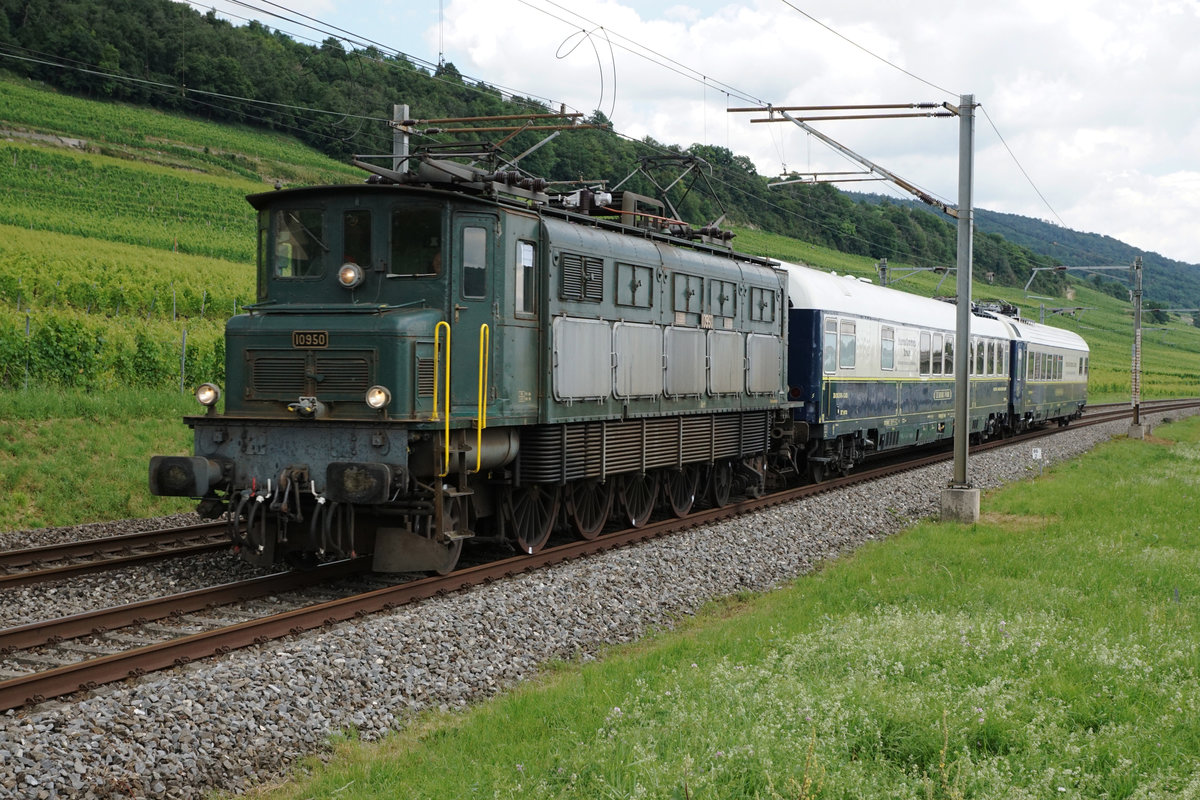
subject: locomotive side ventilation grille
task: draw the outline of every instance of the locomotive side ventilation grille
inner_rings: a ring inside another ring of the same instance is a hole
[[[434,371],[435,363],[433,358],[422,358],[418,357],[416,360],[416,384],[418,397],[432,397],[434,394],[434,384],[435,376]]]
[[[603,298],[603,262],[601,258],[583,256],[578,254],[562,252],[559,258],[562,279],[560,299],[596,302],[601,302]]]
[[[756,411],[739,414],[701,415],[683,418],[660,418],[598,422],[586,422],[541,426],[523,434],[519,459],[520,481],[530,483],[597,478],[620,473],[764,453],[769,441],[768,411]]]

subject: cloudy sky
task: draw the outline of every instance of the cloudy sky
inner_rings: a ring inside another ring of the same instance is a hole
[[[1170,257],[1200,264],[1200,30],[1200,0],[1008,0],[998,3],[920,0],[758,0],[728,3],[711,0],[291,0],[196,3],[240,22],[249,16],[306,40],[325,36],[263,12],[297,12],[432,63],[441,55],[469,77],[586,112],[600,108],[623,134],[685,145],[697,142],[723,146],[752,158],[761,174],[857,169],[791,123],[751,124],[752,114],[728,114],[726,108],[753,105],[746,98],[778,105],[943,102],[971,93],[982,106],[976,124],[975,205],[1045,219],[1074,229],[1102,233]],[[821,131],[940,198],[957,202],[958,123],[954,118],[812,123]],[[900,194],[883,183],[856,183],[845,188]]]

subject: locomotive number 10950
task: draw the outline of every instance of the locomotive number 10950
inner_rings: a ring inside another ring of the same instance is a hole
[[[292,344],[294,348],[326,348],[328,345],[328,331],[292,331]]]

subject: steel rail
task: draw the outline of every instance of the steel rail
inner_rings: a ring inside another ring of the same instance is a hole
[[[0,682],[0,710],[12,709],[167,668],[341,622],[576,559],[709,524],[822,492],[951,459],[952,453],[942,452],[910,462],[878,468],[849,476],[691,514],[681,519],[673,518],[601,536],[592,540],[580,540],[460,570],[445,576],[430,577],[314,605],[133,650]],[[1062,431],[1056,427],[984,444],[975,449],[1002,447]],[[1106,422],[1133,414],[1129,408],[1120,411],[1103,413],[1080,423],[1079,427]],[[1154,412],[1200,405],[1200,400],[1167,403],[1167,408],[1155,407]]]
[[[0,568],[19,567],[41,562],[92,556],[113,552],[127,551],[135,548],[172,543],[189,538],[211,538],[224,534],[229,523],[223,521],[216,523],[206,523],[171,529],[162,529],[100,538],[80,540],[17,550],[0,551]]]
[[[0,656],[21,650],[89,635],[99,635],[116,629],[303,588],[369,571],[370,556],[332,562],[313,569],[283,572],[87,612],[0,630]]]

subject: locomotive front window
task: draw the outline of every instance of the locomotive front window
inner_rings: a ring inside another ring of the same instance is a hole
[[[365,267],[371,265],[371,211],[358,209],[345,212],[343,216],[343,254],[342,263],[354,263]]]
[[[273,258],[273,274],[280,278],[304,278],[320,276],[324,272],[327,253],[329,249],[324,240],[323,213],[322,209],[286,209],[275,212],[275,242]]]
[[[442,257],[441,237],[442,213],[438,208],[405,207],[396,209],[392,212],[390,235],[390,274],[405,276],[433,276],[441,273]]]

